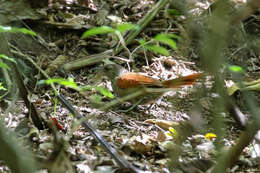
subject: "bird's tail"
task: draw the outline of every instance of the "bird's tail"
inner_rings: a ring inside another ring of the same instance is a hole
[[[176,88],[187,85],[191,85],[199,79],[202,75],[201,73],[195,73],[190,75],[184,76],[182,76],[174,79],[168,80],[166,80],[162,81],[162,85],[166,88]]]

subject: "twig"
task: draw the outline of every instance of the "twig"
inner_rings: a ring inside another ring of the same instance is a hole
[[[125,37],[125,46],[126,46],[131,42],[132,42],[137,35],[148,25],[158,12],[161,9],[168,3],[168,0],[160,0],[138,23],[137,24],[139,27],[139,29],[130,31]],[[115,50],[114,54],[117,55],[123,48],[121,45],[119,48]]]
[[[235,146],[231,147],[221,154],[220,158],[217,160],[219,161],[216,166],[212,171],[212,173],[226,172],[227,167],[228,168],[231,168],[238,159],[244,148],[249,145],[252,140],[253,140],[255,135],[260,128],[259,127],[259,123],[256,121],[252,122],[254,123],[248,125],[246,129],[240,136]]]
[[[66,71],[75,70],[81,68],[85,66],[92,65],[101,62],[109,56],[112,55],[116,55],[121,52],[122,49],[126,49],[128,52],[130,57],[130,61],[132,61],[132,55],[129,50],[126,46],[133,41],[136,36],[148,25],[158,12],[159,10],[165,6],[168,2],[168,0],[160,0],[137,24],[140,27],[136,30],[130,31],[129,33],[124,36],[125,40],[126,41],[122,41],[122,38],[123,37],[119,36],[119,43],[121,43],[121,46],[120,46],[113,51],[109,50],[99,54],[95,54],[82,59],[76,60],[63,65],[62,68],[63,69]]]
[[[82,122],[82,124],[90,133],[103,147],[113,158],[117,163],[120,167],[131,170],[132,172],[136,172],[137,173],[142,172],[142,171],[138,169],[131,164],[126,160],[120,156],[114,148],[109,145],[101,135],[91,126],[89,122],[85,120],[85,121]],[[72,105],[65,99],[63,95],[59,94],[55,87],[53,83],[51,83],[51,86],[60,102],[79,120],[80,120],[85,117],[84,116],[74,109]],[[44,77],[48,79],[50,78],[47,73],[38,66],[32,59],[25,55],[20,52],[19,52],[12,50],[12,52],[19,55],[24,57],[38,69]]]
[[[99,62],[101,62],[105,59],[109,57],[112,53],[112,50],[108,50],[108,51],[103,52],[99,54],[96,54],[85,57],[81,59],[80,59],[65,64],[60,68],[66,71],[69,71],[79,69],[83,67],[95,64]]]

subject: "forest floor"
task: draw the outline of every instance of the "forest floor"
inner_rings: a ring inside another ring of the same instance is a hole
[[[206,172],[216,162],[217,152],[214,141],[220,141],[225,146],[233,146],[242,129],[227,111],[222,113],[223,122],[222,136],[216,131],[214,110],[217,105],[215,100],[217,96],[212,90],[214,83],[209,76],[191,86],[185,86],[166,93],[157,100],[145,105],[139,105],[128,112],[121,112],[130,104],[120,103],[106,111],[101,110],[97,103],[105,105],[113,100],[104,96],[94,89],[97,86],[107,88],[112,92],[111,83],[101,72],[104,64],[102,62],[64,73],[60,68],[62,64],[115,48],[118,38],[111,34],[99,35],[80,40],[81,35],[88,29],[97,26],[113,26],[120,21],[136,23],[158,2],[153,0],[113,1],[96,1],[85,1],[71,5],[67,4],[63,1],[50,4],[48,8],[42,8],[41,13],[47,15],[41,20],[31,20],[25,21],[30,28],[39,34],[42,38],[41,42],[28,36],[14,37],[11,42],[22,54],[31,56],[41,68],[47,71],[52,78],[72,78],[80,86],[96,86],[82,93],[69,88],[57,85],[59,91],[86,119],[118,152],[123,157],[136,167],[148,172]],[[14,129],[25,143],[30,143],[37,159],[42,161],[42,172],[47,172],[47,168],[52,172],[121,172],[110,156],[80,123],[57,100],[54,93],[49,86],[35,85],[42,77],[32,66],[29,62],[24,61],[24,72],[25,82],[31,94],[30,99],[36,106],[42,116],[47,120],[54,116],[61,126],[51,131],[49,129],[38,131],[27,118],[28,110],[19,98],[17,104],[5,99],[5,109],[1,109],[1,116],[5,117],[5,123],[8,128]],[[177,43],[178,49],[174,51],[169,49],[172,55],[164,56],[140,49],[133,53],[134,62],[130,63],[132,71],[141,72],[159,79],[170,79],[190,74],[203,72],[198,43],[195,36],[187,41],[187,37]],[[173,33],[183,38],[188,31],[189,26],[185,23],[187,18],[182,15],[169,15],[166,10],[160,10],[153,20],[136,38],[150,40],[158,33]],[[260,53],[244,47],[248,40],[230,46],[225,53],[229,63],[245,67],[244,79],[256,80],[259,75],[260,63]],[[254,140],[244,151],[230,172],[257,172],[260,168],[259,164],[260,148]],[[259,38],[259,12],[243,23],[246,35]],[[208,10],[211,2],[196,0],[193,4],[189,4],[189,13],[197,17]],[[173,148],[177,146],[177,142],[187,128],[186,122],[191,122],[195,128],[189,131],[186,139],[181,142],[178,161],[174,160]],[[114,58],[110,58],[111,61],[126,67],[126,62],[119,59],[129,59],[128,51],[124,50]],[[245,115],[248,113],[238,92],[235,96],[237,104]],[[225,70],[220,70],[228,84],[231,78]],[[127,47],[132,51],[139,45],[136,40]],[[0,161],[0,172],[8,172],[8,168]],[[218,134],[214,137],[207,138],[206,133]],[[169,127],[173,127],[177,132],[169,132]],[[53,154],[58,150],[62,155]],[[170,4],[167,9],[173,8]],[[253,93],[258,98],[258,93]]]

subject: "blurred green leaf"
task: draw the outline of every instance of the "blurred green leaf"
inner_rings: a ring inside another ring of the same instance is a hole
[[[176,39],[177,40],[181,40],[181,37],[177,35],[170,33],[166,34],[163,34],[166,36],[170,38]]]
[[[110,91],[103,87],[99,86],[92,86],[86,85],[88,86],[84,86],[80,89],[85,90],[90,90],[94,89],[94,90],[99,92],[100,94],[109,98],[114,98],[114,96]]]
[[[241,66],[233,65],[229,65],[228,68],[230,71],[235,72],[244,72],[243,68]]]
[[[165,34],[159,34],[155,36],[154,40],[156,40],[163,43],[168,45],[174,50],[178,49],[177,48],[176,42],[170,38]]]
[[[2,84],[0,81],[0,90],[7,90]]]
[[[168,14],[178,16],[182,15],[181,14],[178,10],[174,9],[169,9],[167,10]]]
[[[97,86],[99,87],[94,87],[95,89],[103,95],[109,98],[114,98],[114,96],[110,91],[103,87]]]
[[[24,34],[28,34],[34,36],[36,36],[36,33],[32,31],[25,28],[16,28],[15,31],[22,32]]]
[[[36,33],[32,31],[25,28],[19,28],[7,26],[0,26],[0,32],[6,32],[19,33],[28,34],[34,36],[36,36]]]
[[[15,63],[17,62],[12,58],[9,58],[9,57],[3,54],[0,54],[0,58],[8,60]]]
[[[10,130],[10,128],[5,127],[4,118],[1,117],[0,120],[0,154],[1,152],[0,157],[1,163],[2,161],[9,167],[8,171],[0,171],[3,172],[9,172],[22,173],[20,172],[29,173],[33,173],[37,172],[37,170],[38,162],[36,162],[32,152],[29,150],[28,143],[27,143],[20,137],[17,136],[19,135],[15,133],[14,130]],[[26,139],[29,134],[27,136],[23,135]],[[31,128],[30,131],[34,129],[36,128]]]
[[[1,62],[0,63],[0,68],[8,68],[6,69],[10,70],[9,66],[5,63]]]
[[[128,23],[121,23],[123,24],[118,24],[117,29],[119,32],[124,32],[130,30],[139,29],[139,26],[134,24]]]
[[[98,27],[92,28],[83,33],[84,34],[80,37],[83,39],[87,37],[100,34],[104,34],[109,33],[117,31],[116,30],[110,27],[106,26],[100,26],[102,27]]]
[[[67,79],[61,78],[50,78],[52,79],[42,80],[37,83],[40,84],[45,84],[49,85],[55,83],[62,85],[66,87],[67,87],[78,90],[78,86],[77,85],[72,78]]]
[[[140,45],[144,46],[147,42],[143,39],[139,39],[138,41]]]
[[[154,52],[155,53],[159,53],[166,56],[169,56],[169,51],[165,48],[160,46],[154,45],[146,45],[145,47],[146,49]]]

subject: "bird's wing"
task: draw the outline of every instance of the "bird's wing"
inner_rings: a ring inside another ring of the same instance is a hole
[[[174,79],[162,81],[162,83],[163,87],[168,88],[176,88],[187,85],[191,85],[198,79],[201,77],[201,73],[196,73],[194,74],[189,75],[185,76],[182,76]]]
[[[117,86],[122,89],[127,88],[132,88],[142,86],[162,86],[161,82],[158,80],[151,77],[146,76],[141,74],[136,73],[132,73],[131,72],[123,74],[118,77],[116,83],[117,81]]]

